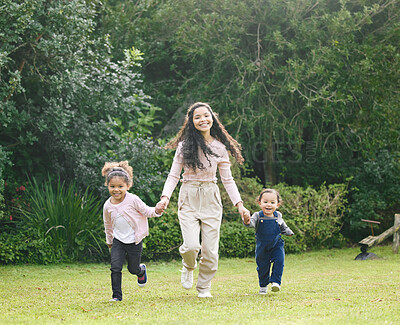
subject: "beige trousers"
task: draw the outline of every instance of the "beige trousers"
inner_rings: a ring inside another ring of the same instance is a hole
[[[222,206],[219,189],[216,182],[203,182],[189,181],[182,184],[179,195],[178,206],[178,215],[183,238],[183,243],[179,249],[182,259],[183,265],[189,270],[194,270],[197,266],[197,257],[201,248],[201,258],[200,258],[198,279],[196,289],[200,292],[206,292],[210,290],[211,286],[211,281],[218,269],[218,252],[219,246],[220,228],[222,217]]]

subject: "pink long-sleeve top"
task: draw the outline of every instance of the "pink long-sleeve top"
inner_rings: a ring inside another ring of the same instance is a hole
[[[135,243],[137,244],[141,242],[149,233],[148,221],[147,219],[151,217],[160,217],[155,212],[155,208],[147,206],[139,197],[131,193],[127,192],[123,201],[118,204],[112,204],[110,201],[111,197],[106,201],[103,207],[103,218],[106,236],[106,243],[111,245],[113,241],[113,231],[114,225],[117,215],[122,215],[135,232]]]
[[[198,169],[194,170],[183,165],[182,142],[179,143],[174,157],[170,172],[164,185],[162,195],[170,198],[174,190],[180,179],[182,168],[184,168],[184,171],[182,175],[182,182],[193,181],[217,181],[216,173],[218,168],[221,180],[231,200],[234,205],[242,201],[241,197],[231,173],[229,156],[225,145],[214,138],[214,141],[209,145],[212,151],[220,157],[210,156],[208,157],[211,163],[211,166],[200,147],[199,150],[199,158],[206,169]]]

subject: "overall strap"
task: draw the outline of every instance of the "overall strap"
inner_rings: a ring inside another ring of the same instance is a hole
[[[257,218],[257,224],[256,222],[255,228],[256,234],[259,226],[260,220],[260,219],[264,217],[263,211],[262,210],[258,212],[259,216],[258,220]]]
[[[255,229],[256,233],[257,231],[259,226],[260,220],[261,218],[265,218],[265,216],[262,210],[258,212],[259,216],[259,217],[256,224]],[[278,215],[276,211],[275,210],[273,214],[277,221],[278,218]]]

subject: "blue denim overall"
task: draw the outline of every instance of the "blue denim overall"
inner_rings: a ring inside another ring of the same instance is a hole
[[[284,242],[281,237],[281,231],[277,219],[278,214],[274,211],[274,217],[265,217],[261,210],[259,213],[260,218],[258,221],[256,232],[256,251],[255,253],[260,287],[265,287],[270,283],[274,282],[280,285],[283,272],[285,252],[284,251]],[[271,263],[273,263],[272,272],[270,276]]]

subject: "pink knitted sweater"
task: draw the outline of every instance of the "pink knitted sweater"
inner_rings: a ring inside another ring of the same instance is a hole
[[[183,165],[182,148],[182,143],[179,142],[175,155],[171,169],[163,188],[162,196],[170,198],[174,190],[180,179],[182,168],[184,168],[184,171],[182,175],[182,182],[193,181],[217,181],[216,173],[218,168],[221,180],[231,200],[234,205],[242,201],[238,190],[231,173],[229,157],[227,150],[224,144],[214,138],[214,141],[209,145],[212,151],[220,157],[210,156],[208,157],[211,163],[211,166],[200,147],[199,150],[199,157],[205,168],[201,170],[199,169],[193,170]]]
[[[131,193],[127,192],[123,201],[118,204],[112,204],[110,201],[110,197],[105,203],[103,209],[103,218],[106,236],[106,243],[111,245],[113,240],[113,230],[116,217],[119,214],[123,216],[135,232],[135,243],[137,244],[149,234],[149,230],[147,218],[160,216],[155,213],[155,208],[147,206],[139,197]]]

